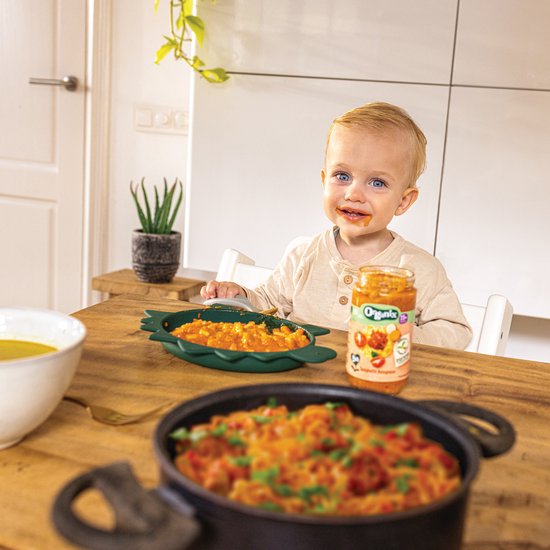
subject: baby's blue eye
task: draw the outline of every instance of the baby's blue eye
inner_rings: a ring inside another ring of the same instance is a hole
[[[386,186],[385,182],[381,181],[383,180],[375,179],[370,182],[370,185],[376,188],[381,188]]]
[[[336,179],[340,180],[341,181],[346,182],[350,181],[350,178],[348,174],[344,173],[336,173],[335,175]]]

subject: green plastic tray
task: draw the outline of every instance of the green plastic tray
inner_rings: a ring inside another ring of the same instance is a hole
[[[240,372],[251,372],[264,373],[291,370],[305,363],[319,363],[336,357],[336,351],[330,348],[315,345],[315,336],[330,333],[328,329],[311,325],[301,325],[271,316],[228,308],[211,308],[180,311],[175,313],[152,310],[145,310],[146,317],[141,320],[141,330],[154,332],[149,338],[155,341],[160,341],[165,349],[176,357],[204,366],[216,369]],[[284,325],[294,330],[302,328],[310,341],[307,346],[293,350],[282,352],[248,352],[227,350],[200,345],[180,339],[169,333],[174,329],[197,318],[217,322],[265,322],[269,329]]]

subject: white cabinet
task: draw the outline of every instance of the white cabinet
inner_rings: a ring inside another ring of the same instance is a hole
[[[406,238],[434,253],[443,261],[462,301],[482,304],[491,292],[507,294],[518,314],[550,318],[550,291],[547,282],[550,259],[545,235],[550,233],[549,199],[550,145],[550,8],[547,0],[464,0],[458,1],[424,0],[371,0],[315,1],[227,0],[199,4],[200,13],[206,20],[208,49],[200,54],[209,66],[220,65],[234,73],[228,82],[218,87],[194,80],[184,267],[215,270],[224,247],[236,247],[266,266],[275,265],[290,238],[320,231],[329,224],[323,215],[320,177],[327,129],[333,118],[346,110],[369,101],[390,101],[407,109],[428,137],[428,168],[419,182],[420,198],[413,208],[391,225]]]
[[[545,238],[550,231],[550,48],[550,3],[545,0],[461,0],[457,36],[437,238],[436,255],[442,260],[461,299],[466,302],[481,303],[490,292],[504,293],[513,303],[515,314],[550,318],[550,287],[547,282],[550,265],[550,251]]]
[[[457,0],[337,0],[220,0],[216,2],[197,2],[200,14],[206,21],[206,45],[203,58],[234,72],[355,79],[377,81],[448,83],[450,78]]]
[[[461,85],[504,87],[550,90],[550,2],[546,0],[461,0],[453,72],[453,84]]]
[[[462,300],[469,303],[481,303],[492,292],[506,294],[518,314],[550,318],[550,286],[545,282],[550,272],[550,248],[546,242],[550,227],[550,93],[499,89],[454,88],[451,101],[437,241],[436,254],[442,261]]]

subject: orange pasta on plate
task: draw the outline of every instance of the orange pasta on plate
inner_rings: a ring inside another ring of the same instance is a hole
[[[457,460],[439,444],[425,438],[419,425],[414,423],[380,426],[354,414],[346,404],[330,402],[306,406],[293,412],[284,405],[269,402],[265,405],[249,411],[240,411],[212,417],[208,423],[178,429],[170,435],[176,440],[175,464],[180,472],[204,488],[244,504],[278,512],[320,515],[371,515],[400,511],[430,503],[455,490],[460,484],[460,470]]]
[[[182,325],[171,331],[172,335],[190,342],[210,347],[237,351],[258,352],[276,352],[287,351],[306,346],[311,342],[302,328],[294,330],[285,325],[269,329],[265,323],[244,322],[218,322],[196,319],[191,322]]]

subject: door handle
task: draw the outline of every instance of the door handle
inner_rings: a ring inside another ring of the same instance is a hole
[[[67,75],[61,79],[38,78],[30,77],[29,80],[29,84],[38,85],[62,86],[68,91],[73,91],[77,90],[78,80],[76,77],[71,75]]]

